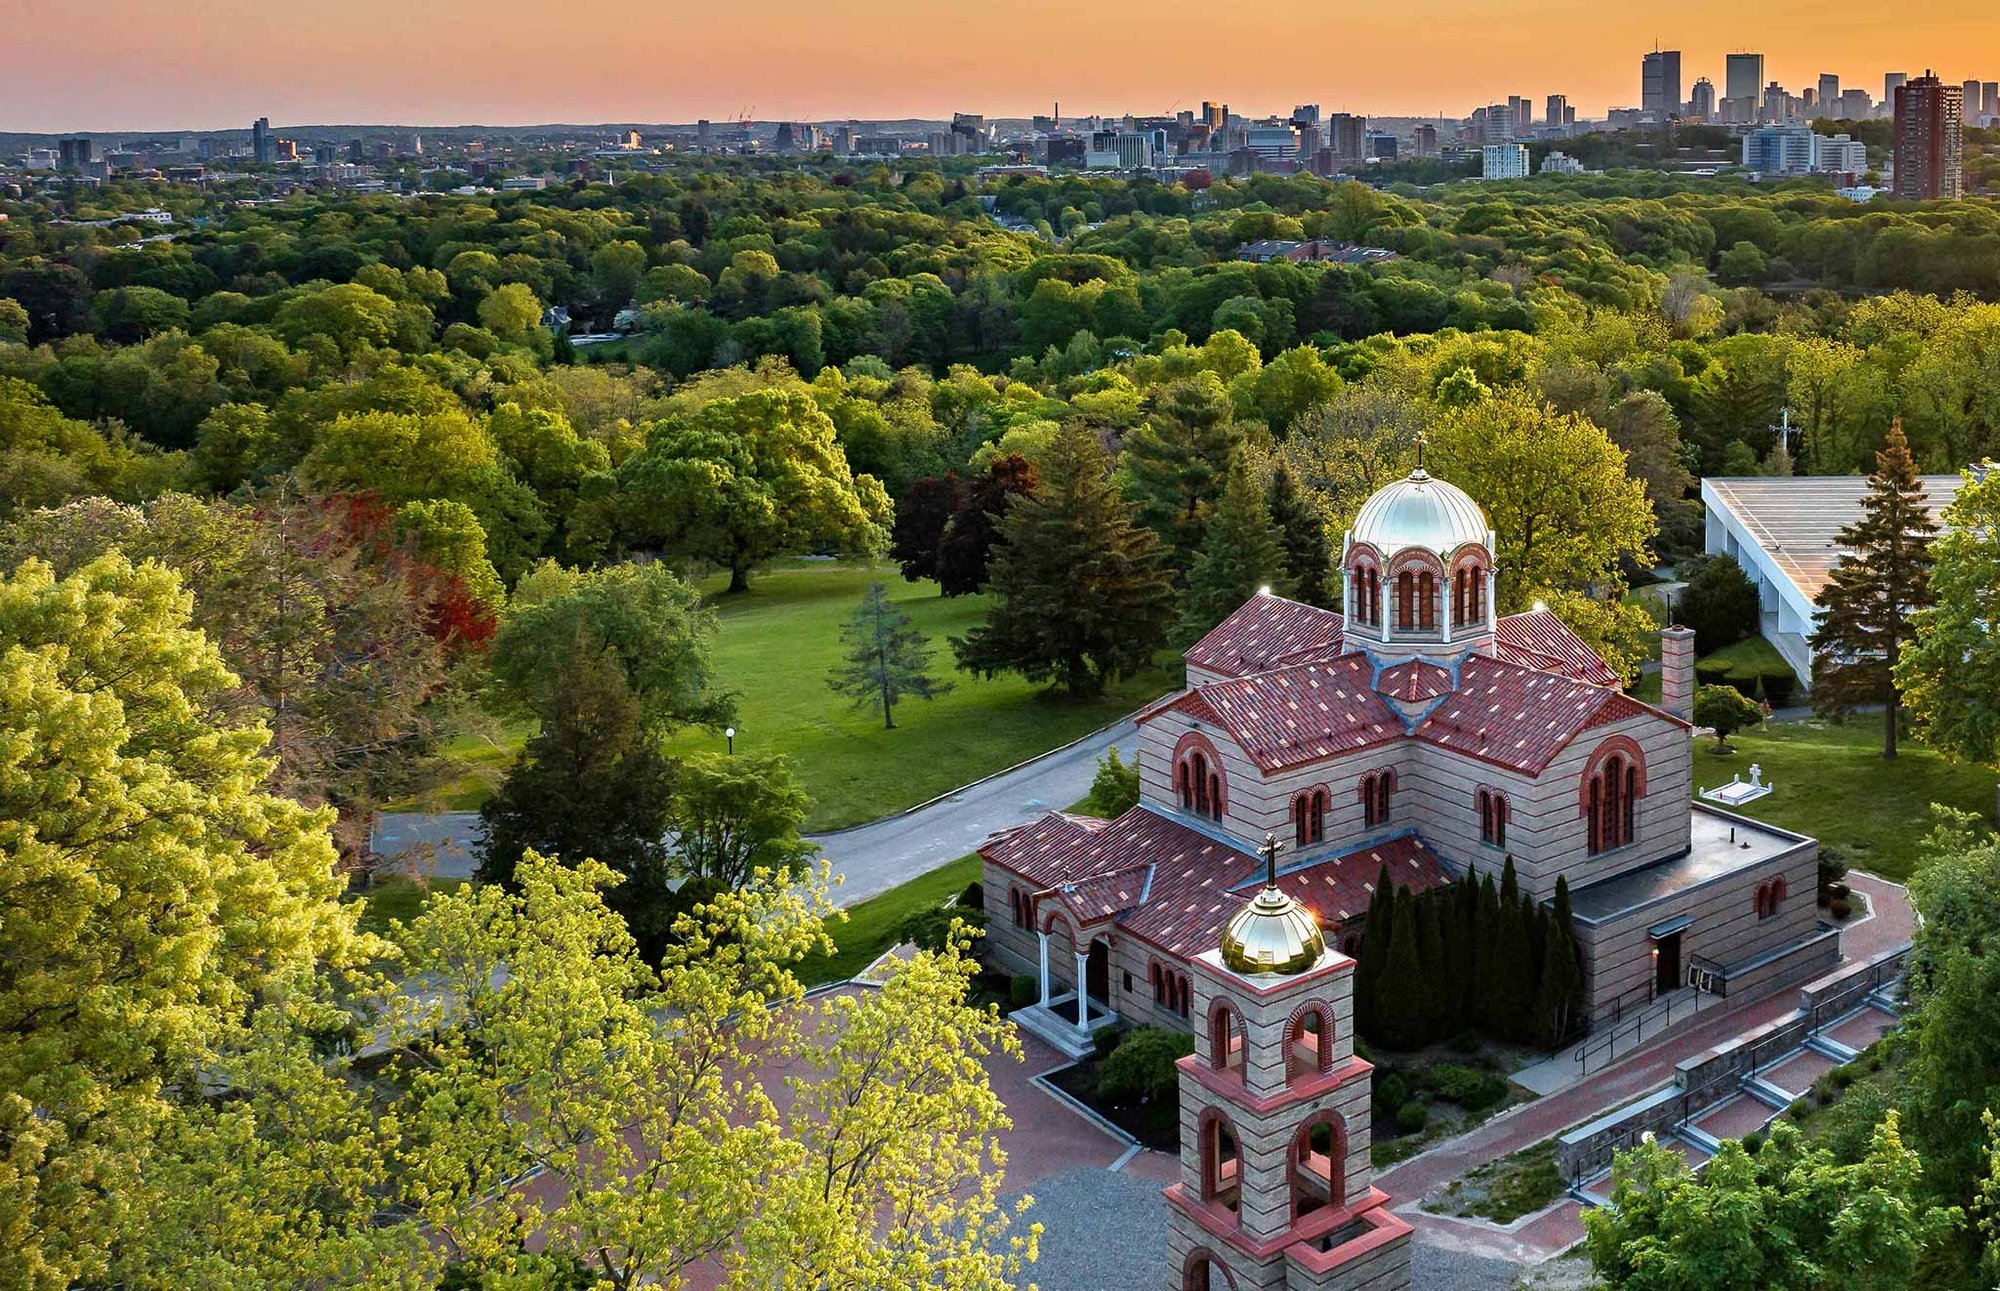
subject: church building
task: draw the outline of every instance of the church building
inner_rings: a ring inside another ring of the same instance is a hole
[[[1818,921],[1816,842],[1692,801],[1692,633],[1673,627],[1662,633],[1664,700],[1658,708],[1627,696],[1603,661],[1551,612],[1495,613],[1495,536],[1474,499],[1420,467],[1367,500],[1341,548],[1345,614],[1257,594],[1186,653],[1187,685],[1138,715],[1139,806],[1112,821],[1059,812],[991,837],[980,849],[989,959],[1040,981],[1040,1000],[1014,1018],[1072,1054],[1088,1051],[1090,1031],[1121,1021],[1207,1032],[1226,968],[1215,961],[1227,926],[1269,887],[1311,918],[1334,963],[1351,963],[1379,873],[1416,890],[1445,883],[1471,869],[1496,876],[1511,857],[1523,892],[1546,904],[1567,878],[1592,1021],[1601,1025],[1674,992],[1695,988],[1735,996],[1769,991],[1822,974],[1838,959],[1838,931]],[[1283,846],[1273,873],[1257,852],[1267,834]],[[1352,1053],[1344,1019],[1335,1017],[1332,1054]]]

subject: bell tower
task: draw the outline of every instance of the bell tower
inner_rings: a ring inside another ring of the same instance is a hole
[[[1387,1209],[1389,1198],[1372,1184],[1370,1117],[1372,1066],[1353,1052],[1353,960],[1327,945],[1312,915],[1276,886],[1276,837],[1267,836],[1263,848],[1267,880],[1263,890],[1228,922],[1218,947],[1190,959],[1197,1051],[1180,1060],[1181,1178],[1165,1191],[1170,1211],[1170,1291],[1275,1291],[1282,1288],[1328,1291],[1399,1291],[1410,1286],[1410,1226]]]

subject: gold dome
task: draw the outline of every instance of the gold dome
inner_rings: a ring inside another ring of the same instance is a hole
[[[1325,948],[1324,937],[1312,913],[1273,886],[1266,886],[1259,895],[1229,920],[1221,936],[1220,951],[1224,964],[1239,973],[1292,975],[1307,970],[1318,962]]]

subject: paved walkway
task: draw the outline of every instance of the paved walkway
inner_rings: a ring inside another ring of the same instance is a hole
[[[1522,1105],[1377,1175],[1377,1184],[1397,1200],[1398,1213],[1418,1227],[1418,1240],[1467,1253],[1517,1260],[1539,1260],[1560,1252],[1582,1236],[1580,1209],[1573,1201],[1524,1219],[1511,1229],[1422,1212],[1420,1201],[1477,1165],[1519,1152],[1673,1081],[1680,1060],[1795,1012],[1798,991],[1788,988],[1736,1008],[1716,1012],[1562,1091]],[[1903,886],[1855,871],[1846,881],[1869,898],[1870,915],[1843,926],[1842,965],[1866,961],[1910,939],[1914,919]]]
[[[844,905],[863,900],[972,852],[989,834],[1034,820],[1046,812],[1071,805],[1088,794],[1099,757],[1114,743],[1129,757],[1136,740],[1136,725],[1128,718],[1067,745],[899,815],[833,833],[813,836],[843,881],[834,896]],[[469,878],[476,864],[474,850],[481,836],[478,815],[470,812],[381,814],[373,835],[374,851],[385,859],[385,872],[409,871],[438,877]]]

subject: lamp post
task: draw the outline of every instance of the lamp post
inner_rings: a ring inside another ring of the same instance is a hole
[[[733,746],[734,738],[736,733],[735,728],[732,726],[725,729],[724,733],[727,743],[727,751],[729,755],[733,756]]]

